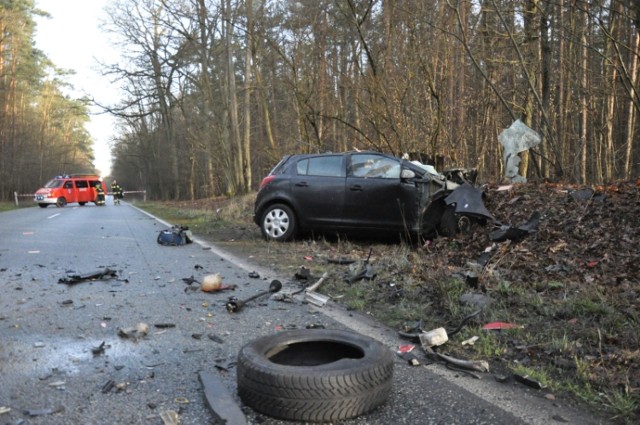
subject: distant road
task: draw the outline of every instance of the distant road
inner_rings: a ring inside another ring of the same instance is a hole
[[[165,247],[156,243],[157,234],[167,225],[129,205],[113,206],[110,202],[104,208],[95,205],[20,209],[0,214],[0,406],[11,410],[0,414],[0,423],[16,424],[26,418],[28,424],[161,424],[160,413],[170,410],[179,412],[180,424],[210,424],[214,420],[204,398],[197,372],[204,370],[218,374],[237,402],[234,359],[242,345],[260,336],[273,334],[284,328],[304,328],[310,324],[333,328],[351,328],[379,339],[394,350],[401,343],[392,331],[330,304],[319,310],[299,302],[285,303],[264,299],[247,305],[241,312],[231,315],[223,307],[230,293],[206,293],[188,290],[182,279],[220,272],[224,283],[239,285],[234,294],[241,299],[265,289],[273,277],[269,271],[260,270],[212,247],[196,243],[178,247]],[[412,367],[397,357],[393,387],[389,402],[373,412],[343,424],[539,424],[560,423],[591,424],[604,423],[566,409],[562,402],[545,400],[543,392],[524,389],[520,384],[497,384],[491,374],[483,374],[480,380],[446,370],[442,365]],[[107,268],[117,271],[117,278],[66,285],[58,282],[72,271],[82,274]],[[134,327],[140,322],[149,325],[149,334],[137,341],[118,336],[118,330]],[[249,423],[286,424],[244,408]],[[280,276],[286,288],[297,287]],[[248,277],[256,269],[262,278]],[[91,350],[103,346],[95,355]]]

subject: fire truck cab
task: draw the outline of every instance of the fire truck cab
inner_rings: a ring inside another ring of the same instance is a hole
[[[39,189],[35,194],[34,200],[40,207],[45,208],[53,203],[58,207],[63,207],[67,204],[77,202],[81,207],[89,202],[93,202],[97,205],[104,205],[104,200],[100,203],[96,189],[96,186],[101,186],[106,196],[107,190],[106,185],[99,176],[87,174],[72,174],[66,175],[56,176],[43,187]]]

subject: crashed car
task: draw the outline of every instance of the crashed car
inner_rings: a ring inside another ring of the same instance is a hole
[[[472,169],[456,169],[440,173],[431,166],[377,152],[355,152],[287,155],[283,158],[262,181],[255,202],[253,218],[266,240],[284,241],[292,239],[301,231],[315,231],[343,233],[358,231],[395,233],[414,241],[441,236],[449,236],[479,220],[494,219],[482,204],[482,192],[473,186],[477,172]]]

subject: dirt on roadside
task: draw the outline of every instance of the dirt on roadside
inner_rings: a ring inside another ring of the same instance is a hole
[[[566,392],[575,384],[585,391],[570,390],[575,395],[606,406],[624,422],[631,423],[640,417],[640,280],[639,276],[640,260],[640,181],[593,187],[530,183],[506,188],[495,185],[486,187],[485,205],[499,222],[516,226],[524,225],[536,212],[541,216],[536,231],[518,241],[494,242],[489,237],[495,225],[477,226],[453,238],[439,238],[414,246],[377,238],[324,235],[309,235],[290,243],[265,242],[251,219],[252,202],[245,202],[243,211],[201,236],[240,257],[295,279],[302,266],[310,271],[308,284],[327,271],[334,278],[319,290],[350,308],[358,309],[399,330],[420,323],[426,330],[441,326],[452,328],[479,305],[462,302],[463,294],[487,301],[482,313],[459,334],[459,338],[481,335],[482,345],[474,348],[447,347],[461,357],[486,359],[498,368],[508,370],[514,366],[539,371],[556,392]],[[222,214],[234,204],[234,200],[212,199],[171,204],[180,208],[204,209]],[[480,328],[491,321],[518,324],[518,329],[488,334]],[[349,281],[367,258],[375,278]]]

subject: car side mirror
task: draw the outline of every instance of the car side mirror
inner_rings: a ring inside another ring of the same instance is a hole
[[[409,169],[404,169],[401,171],[400,178],[403,179],[411,179],[416,177],[416,176],[415,172]]]

